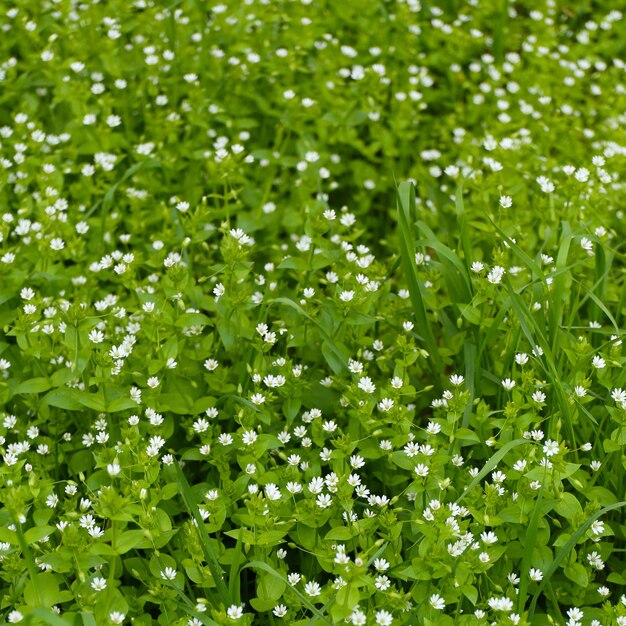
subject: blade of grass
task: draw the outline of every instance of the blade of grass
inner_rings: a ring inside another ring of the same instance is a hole
[[[480,364],[476,347],[473,343],[468,342],[464,346],[464,369],[467,385],[467,389],[470,395],[469,399],[466,406],[462,422],[462,427],[467,428],[471,418],[471,414],[476,392],[477,383],[480,379]]]
[[[561,327],[567,298],[566,289],[567,279],[572,275],[563,271],[567,263],[567,259],[572,238],[571,229],[568,222],[563,221],[561,225],[561,240],[555,266],[556,273],[553,280],[552,289],[551,305],[549,309],[549,333],[552,339],[551,346],[553,353],[556,353],[560,327]]]
[[[506,443],[502,448],[492,455],[479,472],[470,482],[462,493],[455,502],[455,504],[459,504],[466,496],[487,474],[495,469],[500,461],[504,458],[509,451],[520,445],[529,443],[529,441],[525,439],[516,439]]]
[[[482,342],[481,342],[478,354],[478,360],[480,362],[485,351],[493,342],[500,327],[509,310],[511,303],[510,298],[507,298],[500,306],[498,313],[492,322]]]
[[[415,199],[413,185],[407,181],[399,184],[397,195],[397,204],[400,244],[403,267],[408,285],[413,310],[419,331],[423,336],[425,345],[430,357],[428,362],[438,391],[441,385],[439,380],[444,368],[430,320],[426,312],[425,299],[423,288],[419,281],[415,262],[414,241],[410,230],[411,212],[415,210]]]
[[[472,250],[469,239],[469,234],[463,198],[463,180],[457,188],[455,196],[455,206],[458,226],[460,247],[463,252],[464,256],[466,271],[468,276],[470,275],[471,267]]]
[[[561,419],[568,429],[572,444],[576,446],[576,438],[572,422],[568,419],[569,411],[566,397],[557,371],[553,354],[546,338],[519,294],[515,292],[507,277],[505,284],[514,310],[523,332],[531,346],[539,345],[543,351],[545,360],[539,360],[551,384],[561,415]]]
[[[230,569],[229,578],[229,591],[231,597],[235,603],[240,603],[240,584],[239,567],[242,559],[241,559],[243,552],[242,548],[244,528],[240,527],[235,548],[235,555]]]
[[[538,599],[544,587],[558,568],[564,559],[588,529],[594,521],[611,511],[619,508],[626,507],[626,501],[622,501],[605,507],[593,514],[575,531],[567,542],[557,553],[553,561],[544,573],[543,578],[533,596],[528,611],[528,618],[531,623],[535,610]]]
[[[427,246],[435,250],[442,266],[442,272],[445,280],[449,283],[448,287],[450,299],[454,302],[469,303],[472,298],[472,292],[471,283],[462,262],[456,253],[436,238],[435,234],[430,230],[424,222],[418,221],[417,226],[420,231],[428,236],[414,242],[414,247],[421,246]]]
[[[527,591],[529,580],[528,574],[533,557],[533,554],[537,538],[537,533],[539,521],[541,517],[541,504],[545,487],[545,472],[544,479],[537,494],[537,499],[529,523],[525,536],[523,545],[524,553],[521,566],[519,590],[518,595],[518,611],[522,612],[526,603]]]
[[[225,606],[231,606],[231,596],[223,577],[223,572],[211,543],[202,518],[199,512],[198,507],[190,487],[178,463],[174,463],[174,467],[179,488],[185,504],[192,517],[195,521],[205,556],[219,595]]]
[[[33,555],[26,541],[21,527],[21,523],[16,519],[14,519],[14,524],[20,547],[26,561],[28,571],[32,581],[36,581],[37,569]],[[33,585],[33,591],[36,603],[38,606],[41,602],[38,590],[36,585]]]
[[[195,610],[195,604],[190,601],[183,593],[179,592],[179,594],[185,601],[184,603],[174,599],[171,601],[181,609],[185,611],[187,615],[195,618],[206,626],[219,626],[219,624],[204,613],[201,613]]]

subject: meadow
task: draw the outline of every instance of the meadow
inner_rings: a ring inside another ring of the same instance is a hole
[[[355,626],[626,626],[626,359],[622,346],[626,308],[626,23],[618,0],[88,0],[0,0],[0,623],[60,626],[280,626],[351,624]]]

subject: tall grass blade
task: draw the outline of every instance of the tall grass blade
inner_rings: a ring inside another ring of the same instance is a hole
[[[415,259],[415,246],[411,231],[412,215],[415,211],[415,199],[413,186],[410,182],[406,181],[399,184],[397,195],[398,205],[398,218],[401,254],[403,267],[408,285],[413,310],[417,324],[417,328],[424,340],[426,348],[429,353],[429,364],[436,387],[440,387],[439,379],[444,369],[443,363],[430,321],[426,311],[424,290],[419,281]]]
[[[529,441],[525,439],[515,439],[515,440],[508,442],[492,456],[488,460],[480,471],[471,481],[463,492],[454,503],[459,504],[468,494],[485,476],[496,468],[498,464],[506,455],[512,449],[520,445],[529,443]]]
[[[532,618],[536,609],[536,605],[545,585],[547,584],[562,562],[579,540],[589,528],[593,522],[609,512],[626,506],[626,501],[622,501],[606,506],[588,518],[572,535],[565,545],[560,548],[551,564],[545,572],[543,578],[533,596],[529,608],[528,613],[529,621],[532,622]]]
[[[202,518],[199,512],[198,507],[190,487],[178,463],[174,463],[177,482],[186,506],[196,523],[196,527],[198,531],[202,547],[212,576],[216,585],[217,590],[220,598],[226,607],[232,604],[231,595],[224,580],[222,569],[212,546]]]

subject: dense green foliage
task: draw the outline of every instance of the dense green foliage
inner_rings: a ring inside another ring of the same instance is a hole
[[[622,348],[626,298],[623,209],[626,196],[626,30],[619,2],[351,0],[148,1],[0,0],[0,621],[55,626],[268,624],[625,626],[626,361]]]

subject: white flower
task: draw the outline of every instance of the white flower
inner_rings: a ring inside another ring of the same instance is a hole
[[[488,605],[495,611],[501,611],[509,613],[513,610],[513,601],[506,597],[497,598],[492,596],[488,601]]]
[[[359,389],[369,394],[373,393],[376,389],[376,387],[369,377],[360,377],[358,384]]]
[[[512,205],[512,200],[510,196],[501,196],[499,200],[500,205],[501,207],[506,209],[511,207]]]
[[[538,390],[533,393],[531,397],[534,402],[538,404],[543,404],[546,398],[546,394]]]
[[[546,440],[543,446],[543,450],[544,454],[548,457],[553,456],[559,453],[559,446],[558,442],[551,440]]]
[[[315,581],[310,581],[305,584],[304,589],[305,593],[311,597],[319,596],[321,592],[321,586]]]
[[[105,578],[97,577],[96,576],[91,583],[91,587],[96,591],[100,591],[105,589],[107,586],[107,582]]]
[[[505,389],[510,391],[511,390],[515,387],[515,381],[508,378],[505,379],[501,381],[502,385]]]
[[[374,565],[375,569],[381,572],[383,572],[389,569],[390,565],[388,561],[384,559],[380,558],[378,558],[374,560]]]
[[[592,366],[597,369],[601,369],[605,367],[606,365],[605,360],[601,357],[597,355],[593,357],[592,362]]]
[[[328,494],[321,494],[317,496],[316,502],[317,506],[321,508],[328,508],[332,503],[332,499],[330,495]]]
[[[443,598],[438,594],[434,594],[430,596],[429,602],[432,607],[437,610],[443,610],[445,606],[445,602]]]
[[[110,476],[117,476],[121,471],[121,467],[117,461],[113,462],[115,463],[109,464],[107,466],[107,471]]]
[[[94,329],[89,333],[88,337],[91,342],[96,344],[101,343],[104,339],[104,335],[101,331]]]
[[[490,283],[495,284],[499,284],[501,281],[505,273],[505,269],[500,266],[495,266],[489,271],[487,278]]]
[[[378,610],[375,615],[375,619],[377,626],[390,626],[393,622],[393,617],[391,613],[385,610]]]
[[[253,430],[246,430],[242,435],[242,440],[244,444],[249,446],[250,445],[254,444],[258,437],[257,433]]]
[[[423,477],[427,476],[429,472],[429,467],[424,464],[418,464],[415,468],[414,470],[417,476],[422,477]]]
[[[528,355],[525,353],[519,353],[515,355],[515,360],[518,365],[523,365],[527,363],[529,359]]]
[[[529,571],[529,578],[534,581],[541,581],[543,577],[543,572],[539,569],[531,568]]]
[[[272,483],[265,484],[265,493],[266,497],[270,500],[278,500],[282,497],[279,489],[276,485]]]
[[[225,288],[223,284],[222,283],[218,283],[213,289],[213,293],[215,297],[215,301],[217,302],[223,296],[225,292]]]
[[[620,388],[616,388],[612,390],[611,395],[612,399],[618,404],[622,404],[626,402],[626,391],[625,391]]]
[[[164,580],[173,580],[176,578],[177,572],[175,568],[170,567],[166,567],[165,569],[160,572],[161,578]]]
[[[243,615],[243,606],[241,605],[231,605],[227,610],[227,614],[229,618],[234,619],[240,619]]]
[[[349,290],[345,290],[341,292],[339,296],[342,301],[344,302],[348,302],[352,300],[354,296],[354,291]]]

